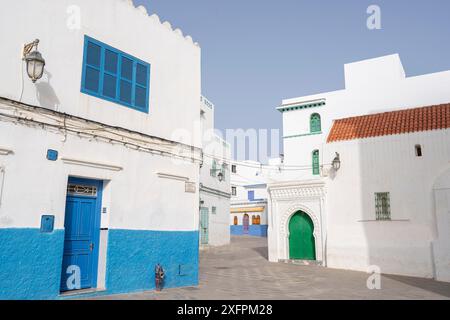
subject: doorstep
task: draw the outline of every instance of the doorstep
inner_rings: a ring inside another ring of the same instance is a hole
[[[307,266],[323,266],[323,265],[322,261],[310,260],[296,260],[286,259],[282,259],[278,261],[281,263],[282,263],[298,265]]]
[[[79,296],[88,295],[97,293],[106,292],[106,289],[91,288],[89,289],[85,289],[68,291],[66,292],[60,293],[59,297],[62,298],[72,297]]]

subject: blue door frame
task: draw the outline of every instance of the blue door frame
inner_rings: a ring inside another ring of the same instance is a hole
[[[78,266],[81,278],[81,287],[75,289],[82,289],[95,288],[97,284],[98,256],[99,252],[100,224],[100,218],[102,202],[103,181],[78,178],[69,177],[68,182],[68,186],[73,185],[96,188],[96,193],[92,194],[80,192],[68,192],[66,198],[64,251],[63,255],[60,292],[62,292],[74,289],[67,287],[67,280],[72,274],[67,274],[68,266]]]

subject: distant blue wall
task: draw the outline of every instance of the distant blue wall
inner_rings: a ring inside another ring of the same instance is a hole
[[[198,286],[198,264],[199,260],[198,243],[198,231],[186,232],[134,231],[130,230],[110,230],[108,244],[106,291],[98,294],[106,294],[123,293],[150,290],[155,289],[154,267],[159,262],[166,271],[165,288],[188,286]],[[62,258],[64,242],[64,230],[56,230],[50,234],[40,233],[40,229],[0,229],[0,299],[58,299],[60,294],[60,285]]]
[[[39,229],[0,229],[0,299],[53,299],[59,295],[64,237],[64,230],[56,230],[51,233],[40,233]]]
[[[242,225],[231,225],[230,228],[231,235],[239,235],[237,236],[245,235],[263,237],[267,237],[267,233],[268,227],[267,225],[250,225],[249,228],[248,234],[244,234],[244,230]]]
[[[130,230],[110,230],[107,264],[107,285],[108,293],[118,293],[151,290],[155,289],[154,270],[155,265],[160,263],[165,271],[165,288],[188,286],[198,286],[198,271],[199,253],[198,248],[199,236],[197,231],[189,232],[134,231]]]

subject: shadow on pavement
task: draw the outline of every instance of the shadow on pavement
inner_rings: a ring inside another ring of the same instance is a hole
[[[266,247],[255,247],[257,248],[252,248],[254,251],[261,255],[264,259],[268,260],[268,248]]]
[[[435,281],[431,282],[430,279],[418,278],[401,276],[393,275],[387,275],[383,274],[383,277],[400,282],[404,284],[437,294],[450,298],[450,283],[441,282]]]

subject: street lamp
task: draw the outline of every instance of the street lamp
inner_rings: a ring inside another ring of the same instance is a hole
[[[24,46],[23,53],[23,59],[26,63],[26,67],[27,73],[29,77],[32,81],[34,83],[42,77],[44,71],[45,61],[40,53],[37,49],[39,42],[38,38],[32,42]]]
[[[340,169],[341,163],[340,157],[339,153],[336,152],[336,156],[333,160],[332,162],[332,166],[335,171],[338,171]]]

